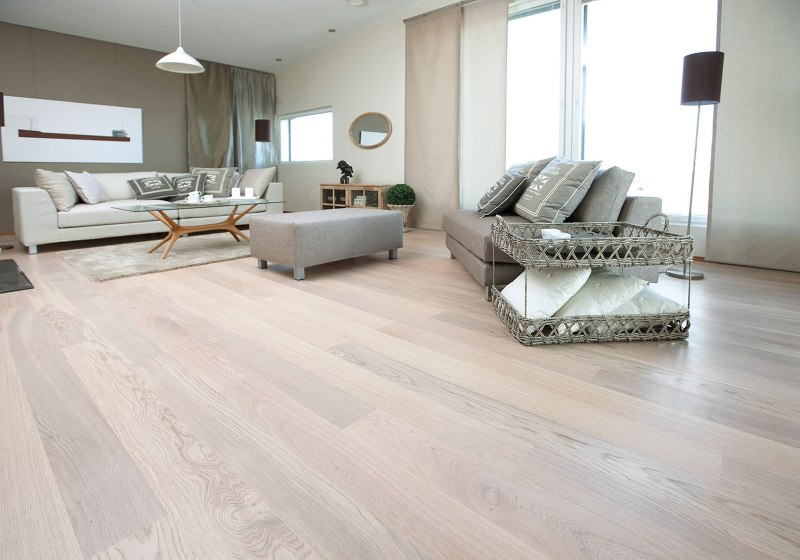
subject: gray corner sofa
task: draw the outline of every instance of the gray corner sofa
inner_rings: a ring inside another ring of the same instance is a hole
[[[443,217],[443,229],[446,234],[446,244],[452,258],[456,259],[484,290],[488,301],[492,283],[500,286],[507,285],[524,270],[513,258],[499,250],[494,250],[494,272],[492,267],[493,249],[491,238],[491,225],[496,221],[493,216],[481,218],[476,210],[458,209],[446,212]],[[663,202],[658,197],[626,196],[634,174],[614,167],[599,172],[582,201],[567,221],[596,222],[625,222],[642,225],[653,215],[661,212]],[[624,273],[638,276],[650,282],[658,282],[659,267],[627,267]],[[513,208],[500,213],[508,223],[526,223],[526,219],[514,213]],[[660,228],[660,221],[649,225]]]
[[[156,176],[156,171],[107,173],[92,173],[93,177],[101,184],[108,200],[94,204],[83,203],[72,189],[63,173],[41,170],[37,170],[34,179],[37,187],[17,187],[12,189],[12,201],[15,233],[20,242],[27,247],[30,254],[38,253],[38,245],[43,244],[151,233],[166,232],[166,226],[147,212],[126,212],[113,207],[136,205],[148,202],[144,200],[136,200],[127,180]],[[265,169],[253,169],[245,171],[238,184],[242,187],[253,187],[257,196],[277,203],[257,206],[252,212],[241,219],[239,225],[248,224],[251,216],[260,213],[283,213],[283,185],[272,181],[275,175],[275,167]],[[174,211],[167,211],[169,216],[184,225],[199,225],[222,221],[231,212],[229,207],[201,208],[182,211],[178,217]],[[178,173],[161,173],[168,176],[182,175]]]

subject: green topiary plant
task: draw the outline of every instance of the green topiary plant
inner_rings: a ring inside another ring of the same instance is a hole
[[[415,203],[416,197],[415,193],[412,187],[406,184],[395,184],[386,190],[386,203],[390,205],[412,205]]]

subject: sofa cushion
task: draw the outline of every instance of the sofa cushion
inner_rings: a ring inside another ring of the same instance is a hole
[[[483,195],[478,204],[478,213],[483,217],[491,216],[501,213],[512,206],[526,187],[530,178],[538,175],[553,158],[544,159],[511,166],[489,190]]]
[[[149,177],[129,180],[128,183],[133,191],[135,199],[143,200],[168,199],[176,195],[176,191],[167,177],[162,176]]]
[[[255,198],[263,198],[267,190],[270,183],[274,181],[276,170],[276,166],[262,169],[248,169],[241,178],[238,185],[243,196],[246,188],[253,188]]]
[[[128,184],[128,180],[150,177],[158,175],[156,171],[140,171],[136,172],[97,173],[92,174],[102,185],[108,196],[108,200],[129,200],[134,198],[134,193]]]
[[[560,157],[552,160],[537,177],[531,179],[528,186],[514,206],[514,212],[534,223],[560,223],[570,216],[585,195],[600,166],[601,161],[580,161]]]
[[[52,199],[57,211],[69,211],[79,200],[76,190],[68,180],[65,173],[61,173],[40,169],[36,169],[34,173],[34,179],[36,186],[46,191]]]
[[[176,194],[168,199],[174,201],[183,200],[191,192],[196,192],[203,193],[206,177],[206,173],[201,173],[194,175],[184,174],[168,177]]]
[[[92,205],[84,204],[78,204],[71,210],[67,212],[57,212],[58,226],[62,228],[97,226],[152,221],[157,220],[148,212],[131,212],[117,209],[113,207],[139,205],[144,202],[140,200],[125,200],[123,201],[107,201]],[[167,214],[172,218],[177,218],[177,212],[168,210]]]
[[[583,199],[569,218],[569,221],[584,222],[616,222],[621,209],[634,178],[635,174],[615,166],[604,170],[600,170],[592,183]]]
[[[463,209],[447,211],[443,216],[443,227],[444,231],[477,257],[487,262],[492,262],[491,226],[495,221],[491,218],[482,218],[475,211]],[[498,249],[494,249],[494,257],[496,262],[516,263],[514,259]],[[503,215],[508,223],[528,223],[524,218],[514,215]]]
[[[234,172],[236,171],[236,167],[214,168],[202,168],[192,167],[189,172],[194,175],[206,173],[206,180],[204,188],[204,194],[211,194],[220,197],[226,197],[230,196],[230,186]]]
[[[541,270],[527,269],[503,289],[501,292],[506,301],[524,317],[529,318],[549,318],[567,302],[572,296],[578,292],[590,276],[590,268],[555,268]]]
[[[66,176],[76,191],[78,196],[84,203],[92,205],[109,199],[101,183],[88,172],[85,171],[80,173],[65,171]]]

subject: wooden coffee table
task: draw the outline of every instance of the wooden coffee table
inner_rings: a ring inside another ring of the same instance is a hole
[[[270,201],[260,198],[223,198],[207,202],[190,203],[182,201],[178,202],[156,201],[138,205],[124,206],[114,206],[115,209],[131,212],[148,212],[168,227],[169,233],[158,244],[148,251],[152,253],[163,245],[167,244],[160,258],[164,260],[178,239],[185,234],[212,231],[228,231],[238,243],[241,239],[250,240],[250,238],[239,230],[236,223],[260,204],[277,204],[283,201]],[[222,221],[208,224],[192,225],[180,225],[175,219],[182,219],[181,213],[191,210],[218,207],[231,207],[230,214]],[[167,212],[177,213],[177,218],[173,219]],[[239,206],[246,208],[240,211]]]

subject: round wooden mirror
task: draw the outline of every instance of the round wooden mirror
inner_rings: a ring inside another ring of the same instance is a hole
[[[390,138],[392,131],[392,126],[391,122],[387,116],[381,113],[373,112],[368,112],[357,117],[351,124],[349,133],[351,140],[356,146],[366,149],[373,149],[383,145]]]

